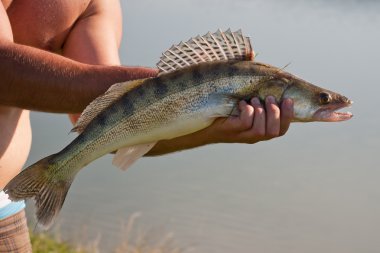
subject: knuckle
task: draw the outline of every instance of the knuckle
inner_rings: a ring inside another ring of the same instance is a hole
[[[246,120],[242,122],[242,128],[245,130],[251,128],[251,126],[252,126],[250,121],[248,120]]]
[[[265,130],[261,129],[257,129],[254,131],[254,135],[259,138],[264,138],[266,135]]]
[[[268,139],[272,139],[278,137],[278,134],[274,133],[268,133],[267,136]]]
[[[252,126],[252,119],[251,117],[247,117],[243,119],[240,122],[239,126],[239,130],[244,131],[250,129]]]
[[[275,138],[279,136],[279,132],[269,132],[268,131],[267,136],[269,139]]]

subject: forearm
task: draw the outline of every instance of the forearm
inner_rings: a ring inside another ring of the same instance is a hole
[[[33,110],[53,112],[77,113],[82,111],[92,100],[107,90],[114,83],[156,75],[156,70],[147,68],[131,68],[115,66],[90,65],[77,62],[58,55],[30,47],[16,44],[11,43],[0,43],[0,105],[4,105],[18,107]]]

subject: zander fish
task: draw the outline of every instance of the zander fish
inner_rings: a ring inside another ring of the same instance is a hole
[[[174,46],[164,53],[157,65],[161,72],[158,77],[115,84],[103,95],[94,100],[84,111],[73,130],[81,134],[61,151],[45,158],[30,166],[10,181],[5,190],[12,200],[34,198],[36,203],[36,213],[39,224],[48,227],[60,211],[70,186],[78,172],[89,163],[106,154],[117,151],[113,161],[116,166],[125,169],[151,149],[159,140],[170,139],[192,133],[207,127],[218,117],[238,116],[237,103],[255,96],[263,100],[270,95],[274,96],[279,104],[285,97],[294,101],[294,121],[302,122],[321,121],[341,121],[350,119],[353,114],[334,112],[341,108],[350,106],[352,102],[344,96],[311,84],[278,68],[253,61],[254,55],[249,38],[244,36],[241,31],[233,32],[229,30],[223,32],[219,30],[213,34],[209,33],[203,36],[198,36]]]

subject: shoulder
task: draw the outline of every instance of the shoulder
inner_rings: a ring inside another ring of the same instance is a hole
[[[120,61],[118,54],[118,48],[121,42],[122,32],[122,21],[120,4],[118,0],[90,0],[90,1],[86,8],[78,18],[67,37],[63,49],[64,56],[80,61],[88,63],[107,65],[118,65]]]
[[[99,15],[105,15],[111,18],[114,18],[120,15],[121,15],[121,9],[119,0],[90,0],[87,6],[82,15],[84,17],[94,16]]]
[[[83,12],[78,19],[77,23],[81,23],[82,21],[91,23],[96,24],[105,29],[113,31],[117,37],[121,37],[122,27],[122,13],[120,4],[119,0],[90,0],[88,6]]]

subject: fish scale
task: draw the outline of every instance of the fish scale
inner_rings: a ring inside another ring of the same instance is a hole
[[[353,103],[344,96],[316,86],[278,68],[253,61],[254,54],[249,39],[240,32],[227,31],[194,37],[185,43],[181,43],[165,52],[157,65],[160,70],[158,77],[115,84],[104,94],[90,103],[82,114],[73,130],[80,134],[60,152],[42,159],[24,170],[7,184],[5,191],[12,200],[35,198],[37,219],[40,226],[49,227],[61,209],[70,186],[78,171],[94,160],[113,151],[117,151],[112,163],[124,170],[146,153],[159,141],[187,135],[210,126],[217,117],[239,116],[238,105],[239,101],[257,97],[263,102],[267,96],[273,96],[278,103],[289,98],[294,102],[294,114],[293,121],[300,122],[323,121],[342,121],[352,118],[351,113],[339,113],[334,111]]]
[[[137,88],[126,94],[93,119],[84,132],[66,149],[61,152],[57,158],[68,156],[67,152],[76,154],[70,155],[72,166],[67,165],[74,175],[84,166],[95,159],[124,146],[132,146],[140,142],[150,142],[156,139],[170,139],[199,130],[212,123],[213,119],[195,128],[185,129],[178,133],[172,133],[165,136],[152,136],[145,134],[149,132],[153,133],[153,129],[165,126],[174,118],[180,121],[194,121],[194,118],[203,118],[199,107],[206,106],[209,95],[218,92],[224,94],[228,92],[242,99],[247,96],[252,96],[254,92],[252,82],[249,87],[252,91],[248,90],[248,94],[241,94],[239,89],[246,88],[250,79],[258,81],[260,77],[245,76],[247,67],[242,68],[241,77],[237,74],[231,78],[228,70],[233,69],[238,73],[238,68],[232,66],[240,62],[231,62],[224,64],[216,63],[207,63],[198,65],[187,71],[183,71],[183,75],[173,74],[155,79],[148,79]],[[232,108],[228,107],[219,116],[224,116],[231,112]],[[183,79],[187,86],[176,85]],[[230,81],[240,85],[231,86]],[[199,75],[192,75],[192,71]],[[189,76],[196,79],[188,79]],[[180,115],[187,115],[185,118]],[[143,95],[140,91],[144,90]]]

